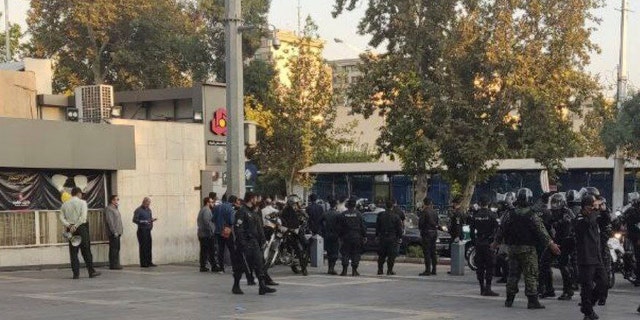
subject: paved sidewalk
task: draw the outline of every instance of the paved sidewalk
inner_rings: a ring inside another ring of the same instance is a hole
[[[358,319],[377,320],[388,319],[407,320],[430,319],[583,319],[578,312],[577,295],[573,301],[542,300],[548,309],[532,311],[526,309],[526,300],[520,294],[513,309],[503,308],[504,287],[495,286],[502,297],[483,297],[479,295],[474,275],[467,270],[466,276],[450,276],[446,274],[448,267],[440,266],[438,276],[418,277],[423,266],[412,264],[397,264],[397,277],[375,277],[376,265],[371,262],[363,262],[360,272],[364,275],[358,278],[329,276],[322,271],[311,268],[309,277],[295,275],[286,267],[277,267],[271,271],[274,279],[281,283],[276,294],[269,296],[258,296],[256,287],[243,286],[246,295],[239,296],[230,294],[232,279],[230,274],[199,273],[197,264],[165,265],[145,270],[131,265],[120,271],[101,269],[102,277],[87,279],[84,269],[80,280],[72,280],[70,269],[56,269],[37,271],[0,272],[0,320],[42,319],[53,320],[174,319],[200,320],[221,319],[279,319],[283,320]],[[611,293],[608,306],[596,308],[602,319],[637,319],[638,290],[628,283],[620,282]]]

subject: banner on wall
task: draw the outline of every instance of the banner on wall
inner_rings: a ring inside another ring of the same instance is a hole
[[[95,209],[104,208],[106,202],[105,195],[106,188],[105,183],[105,173],[100,171],[68,170],[52,171],[18,170],[14,171],[0,171],[0,210],[58,210],[64,201],[69,200],[72,188],[77,187],[82,189],[89,208]]]

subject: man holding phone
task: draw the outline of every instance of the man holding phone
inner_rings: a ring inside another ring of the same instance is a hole
[[[140,266],[143,268],[153,267],[157,266],[152,262],[152,242],[151,231],[153,227],[153,223],[158,219],[153,217],[150,207],[151,200],[147,196],[143,200],[142,205],[134,211],[133,222],[138,225],[137,236],[139,246]]]

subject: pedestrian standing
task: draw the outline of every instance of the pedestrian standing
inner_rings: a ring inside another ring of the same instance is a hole
[[[503,240],[509,247],[509,272],[507,284],[507,296],[504,307],[512,307],[518,288],[519,279],[523,274],[525,285],[525,294],[528,300],[527,309],[541,309],[545,307],[539,303],[537,292],[538,282],[538,259],[536,249],[538,243],[546,244],[556,255],[560,253],[560,249],[550,238],[539,216],[531,209],[533,194],[529,188],[523,188],[517,191],[515,208],[503,216],[502,225],[496,235],[496,239],[491,247],[495,249]]]
[[[419,228],[421,236],[424,259],[425,271],[419,274],[421,276],[425,276],[436,275],[436,268],[438,259],[436,249],[436,244],[438,237],[438,230],[441,229],[438,216],[433,207],[432,201],[427,196],[423,200],[423,204],[422,211],[419,215]]]
[[[79,271],[80,265],[78,257],[78,251],[80,250],[90,277],[91,278],[97,277],[101,274],[94,269],[91,250],[89,227],[87,222],[88,208],[87,202],[82,199],[82,192],[80,188],[74,187],[71,192],[71,198],[62,205],[59,219],[64,226],[66,231],[70,233],[74,236],[80,236],[81,240],[79,246],[74,246],[70,240],[68,245],[69,249],[71,266],[73,274],[73,279],[79,279]]]
[[[255,194],[251,192],[245,194],[244,205],[237,211],[234,227],[234,232],[236,236],[238,250],[244,257],[248,266],[253,269],[258,279],[260,295],[276,292],[276,290],[267,286],[265,281],[263,265],[263,257],[261,249],[261,243],[264,243],[264,234],[261,229],[260,217],[253,211],[257,204],[257,198]],[[235,294],[242,294],[239,285],[239,281],[241,277],[241,271],[236,269],[234,272],[234,283],[232,291]]]
[[[346,276],[349,263],[351,260],[352,276],[359,276],[358,268],[364,244],[366,240],[366,228],[361,214],[356,208],[356,201],[353,197],[346,201],[346,205],[347,211],[343,212],[338,218],[337,224],[342,245],[341,249],[342,259],[342,269],[341,276]]]
[[[482,196],[479,202],[480,208],[471,219],[470,224],[470,235],[471,239],[475,245],[476,252],[475,259],[475,263],[477,268],[476,273],[480,286],[480,291],[482,296],[500,296],[492,290],[492,280],[495,267],[495,263],[496,259],[495,252],[490,246],[494,241],[494,236],[498,228],[498,223],[496,214],[489,209],[489,200],[486,196]]]
[[[592,308],[596,302],[602,296],[607,285],[606,281],[607,277],[601,252],[601,248],[600,233],[597,220],[600,209],[601,200],[591,194],[587,194],[582,197],[581,201],[582,209],[578,215],[575,222],[576,244],[576,249],[580,282],[581,286],[581,312],[585,315],[584,320],[593,320],[599,318]]]
[[[216,265],[214,246],[214,235],[215,227],[213,222],[213,218],[211,210],[214,200],[206,196],[203,200],[203,206],[200,210],[197,217],[197,224],[198,228],[197,233],[200,245],[200,253],[199,258],[200,268],[200,272],[206,272],[210,271],[207,267],[207,261],[211,267],[211,271],[218,272],[219,270]]]
[[[150,207],[151,201],[149,197],[145,197],[140,207],[139,207],[134,211],[133,222],[138,226],[137,233],[137,237],[139,245],[139,254],[140,266],[143,268],[153,267],[157,266],[152,262],[152,239],[151,232],[153,228],[153,225],[157,218],[153,218],[152,211]]]
[[[113,270],[118,270],[122,269],[120,262],[120,258],[119,254],[120,250],[120,241],[123,231],[123,227],[120,213],[118,208],[119,202],[119,198],[116,194],[109,197],[109,205],[106,207],[104,216],[109,240],[109,268]]]
[[[382,275],[384,271],[383,268],[386,261],[387,264],[387,275],[395,275],[393,268],[395,263],[395,259],[398,251],[398,245],[402,238],[403,230],[402,222],[399,216],[393,212],[394,203],[388,199],[385,204],[385,208],[386,210],[378,214],[376,225],[376,237],[378,238],[380,246],[378,254],[378,275]]]

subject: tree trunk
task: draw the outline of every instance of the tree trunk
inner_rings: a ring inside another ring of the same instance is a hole
[[[416,175],[416,180],[414,183],[414,195],[415,197],[412,206],[416,206],[418,202],[422,203],[423,199],[427,196],[428,185],[428,181],[429,175],[427,174],[420,174]]]
[[[462,212],[468,212],[473,195],[475,191],[476,183],[478,172],[476,171],[470,173],[464,186],[462,197],[462,201],[461,206]]]

